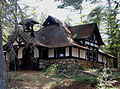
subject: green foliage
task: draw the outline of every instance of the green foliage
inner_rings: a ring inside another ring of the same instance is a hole
[[[103,72],[103,69],[99,68],[99,70],[98,68],[96,72],[99,73]]]
[[[50,77],[54,77],[63,79],[64,78],[71,78],[69,77],[76,75],[74,76],[81,74],[81,71],[78,70],[86,70],[86,68],[82,66],[79,66],[75,64],[64,64],[66,65],[62,64],[60,65],[54,64],[53,64],[47,68],[43,69],[43,71],[45,74],[46,75]]]
[[[72,25],[69,23],[73,20],[69,17],[67,17],[64,22],[68,25]]]
[[[52,85],[51,83],[50,89],[55,89],[55,88],[57,85],[57,83],[53,83]]]
[[[104,68],[102,74],[101,72],[101,76],[98,78],[99,82],[98,87],[104,89],[108,88],[113,87],[113,84],[117,81],[113,79],[115,78],[114,77],[112,71],[108,68]]]
[[[105,41],[108,44],[102,49],[108,53],[113,55],[119,57],[120,53],[119,50],[120,52],[120,44],[119,37],[120,33],[119,22],[119,18],[118,20],[117,15],[119,15],[119,9],[120,5],[118,1],[117,0],[113,1],[111,0],[107,0],[107,3],[103,6],[98,6],[91,11],[88,16],[89,21],[96,22],[100,29],[104,29],[102,30],[101,30],[103,34],[104,35],[108,35],[104,38],[106,38]]]
[[[81,84],[81,85],[88,84],[93,85],[91,86],[97,85],[98,82],[96,77],[94,77],[87,75],[82,75],[82,72],[78,70],[88,70],[88,69],[82,66],[78,66],[74,64],[60,65],[52,64],[52,65],[44,70],[45,72],[44,71],[45,75],[46,75],[50,77],[56,78],[60,80],[67,79],[65,78],[70,79],[75,79],[77,81],[78,85]]]
[[[21,78],[17,78],[14,80],[19,81],[23,81],[25,80]]]
[[[92,4],[100,2],[102,0],[91,0],[91,2]]]
[[[117,56],[119,60],[120,51],[119,53],[120,49],[120,45],[119,36],[120,34],[119,21],[116,16],[119,15],[118,10],[119,12],[118,8],[113,7],[113,9],[111,5],[110,4],[108,11],[107,15],[108,15],[105,20],[107,21],[106,27],[107,25],[106,30],[107,28],[107,33],[106,34],[108,35],[108,39],[106,40],[108,44],[106,47],[107,48],[107,52],[116,56],[116,58]],[[117,62],[120,63],[120,61]],[[115,6],[117,5],[116,3]],[[119,6],[120,8],[120,5]]]
[[[92,4],[95,3],[102,1],[100,0],[61,0],[63,3],[63,4],[58,6],[58,8],[64,8],[68,6],[73,6],[75,10],[82,10],[83,9],[82,4],[84,1],[87,2],[91,2]],[[60,0],[55,0],[55,1],[59,1]]]
[[[86,75],[78,75],[80,76],[75,76],[72,78],[76,80],[78,85],[85,85],[89,84],[93,86],[97,85],[98,83],[97,77],[93,77]]]
[[[57,74],[53,77],[55,78],[64,79],[69,77],[65,75],[66,74],[60,73],[58,74]]]
[[[19,87],[17,86],[13,87],[7,87],[10,89],[19,89]]]
[[[46,73],[44,74],[51,77],[55,76],[57,70],[57,66],[59,65],[55,64],[52,64],[51,66],[46,69],[44,73]]]
[[[86,70],[86,68],[85,67],[80,65],[79,68],[81,70]]]
[[[57,82],[50,87],[53,89],[55,89],[55,87],[60,87],[58,86],[63,84],[61,84],[62,82],[62,80],[66,79],[70,79],[75,80],[75,82],[79,85],[77,86],[86,85],[91,85],[93,87],[97,85],[98,83],[97,77],[95,77],[88,75],[84,74],[86,75],[80,74],[82,73],[75,70],[86,70],[86,68],[82,66],[73,67],[75,66],[72,64],[66,65],[68,66],[60,65],[52,64],[49,68],[48,67],[44,73],[49,76],[55,78],[59,79],[58,80],[58,82]]]
[[[118,57],[119,61],[118,62],[120,66],[120,43],[119,39],[120,31],[120,24],[119,26],[120,20],[116,17],[119,15],[120,15],[119,11],[120,9],[119,10],[120,6],[120,2],[117,0],[107,0],[106,3],[107,4],[101,5],[96,4],[98,5],[89,13],[88,18],[87,20],[83,21],[82,22],[82,19],[80,24],[91,22],[93,22],[97,23],[98,27],[101,29],[102,35],[108,35],[104,37],[107,38],[105,41],[107,44],[103,49],[105,50],[103,51],[107,51],[106,52]],[[75,10],[79,10],[81,11],[83,7],[82,6],[83,1],[87,1],[92,3],[91,4],[95,5],[98,1],[100,3],[101,0],[62,0],[63,2],[63,8],[67,6],[73,6]],[[75,38],[75,36],[72,37]],[[84,14],[83,12],[82,14]],[[81,16],[79,17],[81,18]]]
[[[117,72],[113,72],[114,78],[115,80],[120,81],[120,72],[118,70]]]
[[[77,38],[77,34],[74,34],[72,37],[72,39],[76,39]]]
[[[72,6],[76,9],[82,9],[82,6],[81,5],[84,0],[63,0],[63,4],[57,7],[60,8],[65,8],[67,6]]]
[[[99,26],[101,25],[101,21],[102,21],[105,14],[103,11],[102,13],[102,11],[104,7],[102,6],[98,6],[96,7],[89,13],[88,18],[89,22],[93,22],[97,23],[98,27]]]
[[[62,65],[60,68],[60,66],[56,64],[52,64],[52,65],[47,68],[46,68],[43,70],[45,75],[51,77],[60,78],[61,79],[66,78],[66,75],[64,74],[66,71],[66,70]]]
[[[92,77],[87,75],[72,76],[70,79],[66,79],[62,81],[58,81],[55,83],[51,85],[51,88],[50,89],[58,89],[58,88],[63,89],[63,87],[64,85],[67,85],[68,82],[68,87],[69,85],[71,86],[72,84],[73,86],[85,86],[85,85],[90,85],[91,87],[96,87],[96,85],[98,84],[98,81],[96,77]],[[74,81],[72,82],[72,81]],[[73,83],[74,82],[74,83]],[[75,85],[74,85],[75,84]]]

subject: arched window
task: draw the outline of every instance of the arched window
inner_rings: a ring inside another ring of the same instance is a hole
[[[34,57],[39,57],[39,52],[38,48],[35,47],[34,50]]]
[[[18,58],[23,58],[23,49],[26,47],[22,47],[18,49]]]

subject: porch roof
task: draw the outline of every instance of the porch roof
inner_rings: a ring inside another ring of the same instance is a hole
[[[116,57],[112,55],[108,54],[103,51],[99,49],[99,53],[109,57],[112,58],[116,59]]]

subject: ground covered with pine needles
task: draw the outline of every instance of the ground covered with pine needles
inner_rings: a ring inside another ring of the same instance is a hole
[[[49,67],[44,69],[41,71],[19,71],[15,72],[13,71],[8,73],[8,88],[11,89],[99,89],[97,88],[101,89],[103,88],[98,87],[99,84],[107,81],[104,81],[104,78],[103,76],[105,75],[106,76],[105,78],[108,79],[110,80],[108,81],[113,81],[114,79],[118,82],[112,84],[108,89],[120,89],[120,71],[114,71],[112,75],[114,75],[114,77],[109,76],[101,69],[94,69],[86,68],[82,66],[71,65],[61,66],[54,64]],[[98,80],[98,75],[103,75],[99,78]],[[103,80],[102,82],[98,81],[100,80]],[[103,85],[101,86],[105,86],[107,85]]]

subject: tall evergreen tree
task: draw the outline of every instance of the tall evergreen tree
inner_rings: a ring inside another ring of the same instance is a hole
[[[118,9],[120,6],[119,2],[110,0],[108,0],[107,4],[108,2],[108,11],[107,16],[105,20],[107,24],[106,25],[107,32],[106,32],[108,36],[107,43],[108,43],[106,49],[107,47],[108,52],[114,55],[118,58],[118,65],[120,68],[120,56],[119,58],[120,52],[120,40],[119,42],[120,34],[119,21],[116,16],[119,14]],[[114,3],[114,7],[113,5]]]
[[[1,20],[2,16],[1,18],[1,12],[0,14],[0,88],[2,89],[6,89],[7,87],[7,82],[6,78],[7,80],[5,69],[5,61],[3,53],[3,49],[2,38],[2,25]]]
[[[119,58],[120,52],[120,40],[119,42],[120,34],[120,28],[119,24],[120,22],[119,22],[120,20],[116,18],[118,17],[115,16],[120,15],[119,11],[120,9],[119,10],[120,6],[120,1],[116,0],[106,0],[106,4],[102,6],[101,4],[101,6],[97,5],[96,9],[95,7],[90,13],[89,12],[88,19],[87,18],[88,22],[96,22],[100,29],[105,30],[101,32],[104,32],[103,35],[108,35],[104,37],[107,37],[105,42],[108,44],[103,48],[106,49],[105,51],[115,56],[119,59],[119,64],[120,62],[120,56]],[[72,5],[75,9],[79,9],[82,10],[80,9],[85,7],[81,7],[83,2],[83,1],[87,1],[94,5],[95,4],[98,2],[100,2],[103,0],[61,0],[63,1],[62,8],[70,5],[71,7]],[[78,7],[80,8],[75,8]]]
[[[0,16],[0,89],[7,89],[7,79],[5,67],[5,60],[3,52],[3,43],[2,45],[3,41],[2,36],[6,37],[4,36],[2,32],[6,29],[7,31],[10,27],[11,31],[12,29],[16,30],[18,26],[18,17],[20,16],[23,17],[22,12],[20,9],[19,5],[17,3],[18,0],[1,0],[0,3],[0,9],[1,7]],[[19,9],[19,13],[18,12]],[[19,16],[17,15],[19,14]]]

